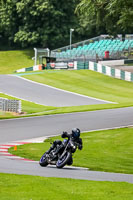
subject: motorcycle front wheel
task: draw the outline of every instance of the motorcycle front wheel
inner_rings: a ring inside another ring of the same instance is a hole
[[[64,155],[59,158],[56,164],[56,167],[59,168],[63,168],[69,161],[72,157],[72,154],[71,153],[66,151]]]
[[[47,166],[48,164],[47,158],[47,154],[45,153],[44,153],[39,162],[39,164],[43,167]]]

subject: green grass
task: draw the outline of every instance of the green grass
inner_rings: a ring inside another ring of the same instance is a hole
[[[55,114],[78,112],[91,111],[95,110],[108,109],[116,108],[133,106],[133,83],[131,82],[124,81],[109,77],[99,73],[88,70],[70,70],[72,71],[64,70],[57,71],[53,70],[48,70],[46,71],[41,71],[42,74],[36,74],[36,72],[31,75],[28,73],[24,75],[24,77],[38,82],[43,83],[59,88],[70,91],[89,96],[118,103],[116,104],[102,104],[92,105],[78,106],[53,108],[53,109],[46,107],[45,108],[41,106],[37,106],[29,104],[29,101],[25,107],[27,114],[34,113],[34,116],[42,115]],[[31,50],[26,50],[22,51],[0,51],[0,73],[4,74],[7,73],[13,73],[16,69],[20,69],[20,68],[33,66],[34,63],[32,59],[34,52]]]
[[[8,112],[4,112],[0,111],[0,119],[7,119],[15,117],[14,116],[12,113]]]
[[[0,51],[0,74],[8,74],[12,73],[16,70],[22,68],[29,67],[34,65],[34,60],[33,62],[32,58],[34,55],[34,51],[32,50],[15,50],[13,51]]]
[[[80,134],[83,140],[83,150],[81,151],[78,150],[74,155],[74,161],[73,165],[82,167],[86,167],[94,171],[118,172],[121,173],[133,174],[133,128],[123,128],[119,129],[109,130],[103,131],[99,131],[84,133]],[[18,146],[18,150],[16,151],[12,148],[9,149],[9,152],[16,155],[27,158],[40,161],[39,160],[40,158],[45,151],[49,149],[51,139],[47,139],[44,143],[38,144],[27,144],[20,146]],[[59,137],[54,137],[52,140],[58,139],[62,139]]]
[[[46,113],[52,110],[56,109],[56,107],[49,106],[45,106],[37,104],[27,101],[21,100],[22,104],[22,110],[23,114],[22,115],[18,115],[14,113],[2,112],[0,112],[0,119],[14,118],[19,117],[26,116],[24,117],[28,116],[31,116],[31,114],[34,115],[40,115],[46,112]],[[18,100],[19,99],[3,94],[4,93],[0,93],[0,97],[6,98],[9,99],[14,99]]]
[[[133,62],[132,63],[128,63],[124,65],[126,66],[133,66]]]
[[[34,176],[20,175],[4,174],[0,174],[0,199],[3,200],[53,200],[51,199],[58,200],[93,200],[130,200],[128,199],[133,200],[133,184],[120,182],[105,182],[96,181],[78,180],[59,178],[49,178]]]
[[[74,92],[88,96],[97,98],[114,102],[119,103],[117,104],[95,105],[95,107],[101,109],[105,107],[111,108],[129,106],[133,106],[133,83],[121,80],[116,79],[93,71],[87,70],[79,70],[67,71],[61,70],[63,71],[46,71],[42,74],[35,74],[24,76],[24,77],[37,82],[46,84],[59,88],[73,92]],[[94,105],[87,106],[87,110],[92,108],[92,106],[94,110]],[[80,106],[79,109],[81,108]]]

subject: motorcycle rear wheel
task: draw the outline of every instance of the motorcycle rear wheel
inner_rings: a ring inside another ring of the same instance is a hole
[[[66,151],[63,157],[61,156],[58,160],[56,164],[56,167],[59,168],[63,168],[69,161],[72,157],[72,154],[71,153]]]
[[[47,156],[46,158],[46,153],[44,153],[39,162],[39,164],[43,167],[47,166],[48,165]]]

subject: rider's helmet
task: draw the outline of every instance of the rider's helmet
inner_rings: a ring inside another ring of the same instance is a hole
[[[76,128],[73,128],[72,131],[72,136],[74,139],[78,139],[80,136],[80,129]]]

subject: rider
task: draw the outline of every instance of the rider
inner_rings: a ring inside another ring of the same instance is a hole
[[[81,151],[82,147],[82,139],[80,137],[80,129],[76,128],[73,128],[71,133],[66,132],[62,132],[64,133],[60,136],[63,138],[67,138],[70,139],[71,137],[71,140],[77,143],[78,147],[78,149],[80,149]],[[62,143],[60,140],[56,140],[51,147],[47,153],[48,153],[57,146],[57,148],[56,152],[53,153],[56,155],[57,155],[61,149],[63,149],[67,143],[67,140],[64,140]]]
[[[62,137],[62,138],[66,138],[66,136],[69,140],[71,137],[72,141],[73,141],[77,143],[79,149],[81,150],[82,148],[82,139],[80,137],[80,129],[76,128],[73,128],[72,131],[72,133],[70,134],[66,132],[63,132]]]

